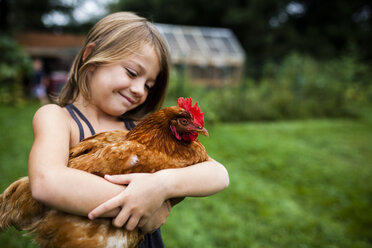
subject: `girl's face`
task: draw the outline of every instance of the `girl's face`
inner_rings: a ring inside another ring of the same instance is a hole
[[[148,95],[150,89],[154,86],[156,78],[160,71],[160,66],[157,54],[151,45],[144,45],[139,51],[117,63],[116,63],[95,67],[89,75],[91,95],[91,102],[102,111],[112,116],[119,116],[130,110],[131,110],[144,103]]]

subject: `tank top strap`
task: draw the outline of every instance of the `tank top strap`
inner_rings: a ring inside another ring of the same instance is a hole
[[[126,128],[130,131],[132,129],[136,126],[134,122],[131,120],[123,120]]]
[[[70,114],[77,124],[79,129],[79,135],[80,133],[79,139],[80,143],[84,138],[85,137],[84,133],[84,130],[82,125],[79,119],[76,115],[76,114],[85,122],[89,129],[91,133],[91,135],[94,135],[95,133],[94,129],[90,123],[84,115],[79,111],[77,107],[72,104],[68,104],[67,106],[66,104],[66,108]]]

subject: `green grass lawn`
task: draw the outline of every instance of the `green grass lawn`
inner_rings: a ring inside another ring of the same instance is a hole
[[[174,208],[162,230],[166,247],[257,247],[261,248],[270,247],[330,247],[372,247],[372,120],[349,120],[340,119],[336,120],[316,120],[267,123],[219,124],[207,126],[211,137],[201,139],[211,156],[225,165],[230,173],[230,187],[217,195],[205,198],[190,198]],[[0,107],[0,190],[2,191],[13,181],[27,173],[27,158],[32,139],[31,119],[37,105],[22,107]],[[19,232],[13,229],[0,234],[0,246],[5,248],[26,247],[36,247]]]

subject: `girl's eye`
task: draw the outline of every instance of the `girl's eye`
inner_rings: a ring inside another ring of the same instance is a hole
[[[148,91],[152,88],[147,84],[145,84],[146,91],[147,89]]]
[[[136,72],[130,69],[126,68],[125,68],[130,77],[134,78],[138,76],[137,75]]]

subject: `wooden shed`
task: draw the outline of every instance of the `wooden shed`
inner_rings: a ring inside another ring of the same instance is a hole
[[[73,60],[83,44],[85,37],[84,35],[66,34],[53,33],[37,32],[27,32],[25,33],[21,33],[15,36],[16,41],[23,46],[24,46],[29,55],[33,58],[38,58],[43,60],[45,66],[48,71],[69,71]]]
[[[34,61],[42,61],[42,66],[44,82],[47,82],[47,93],[50,95],[57,95],[60,91],[67,80],[69,70],[76,55],[79,51],[85,39],[84,35],[37,32],[27,32],[23,33],[20,33],[15,36],[15,40],[24,47],[26,51]],[[28,94],[32,94],[35,83],[33,78],[25,81],[25,91]]]

